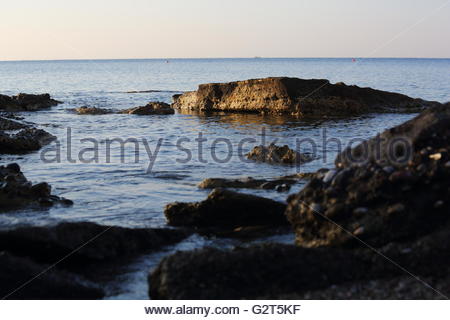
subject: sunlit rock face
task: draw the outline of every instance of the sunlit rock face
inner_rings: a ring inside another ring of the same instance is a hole
[[[349,115],[371,112],[416,111],[440,103],[416,99],[401,94],[354,86],[348,86],[342,83],[331,84],[327,79],[311,79],[307,80],[295,78],[281,77],[272,77],[261,79],[255,79],[225,83],[213,83],[200,85],[197,91],[187,92],[183,94],[174,96],[173,108],[183,111],[195,111],[212,112],[216,111],[261,113],[274,114],[290,114],[298,116]]]

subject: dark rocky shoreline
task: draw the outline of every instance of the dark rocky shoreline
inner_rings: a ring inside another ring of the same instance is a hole
[[[238,247],[232,250],[209,248],[175,253],[164,258],[155,270],[149,273],[149,294],[151,299],[331,299],[442,298],[450,292],[448,275],[450,235],[449,205],[450,191],[450,106],[408,97],[403,95],[342,84],[331,84],[325,80],[304,80],[288,78],[270,78],[222,84],[201,85],[198,91],[176,96],[173,106],[153,101],[145,106],[124,110],[119,113],[143,115],[173,114],[175,109],[199,109],[203,111],[222,111],[296,114],[300,116],[332,114],[359,114],[367,112],[406,111],[426,110],[412,120],[391,129],[337,156],[335,168],[322,170],[308,175],[309,183],[299,192],[287,197],[287,205],[270,199],[232,191],[224,188],[250,188],[286,191],[302,176],[281,177],[270,179],[206,179],[198,187],[213,190],[204,201],[192,203],[170,203],[164,209],[168,224],[177,228],[157,229],[133,229],[82,222],[71,222],[42,227],[21,227],[11,230],[0,231],[0,279],[4,284],[0,289],[0,295],[16,299],[100,299],[106,294],[96,280],[99,265],[115,266],[138,256],[179,242],[194,233],[209,237],[256,239],[275,234],[295,232],[296,244],[288,245],[270,243]],[[43,183],[33,184],[26,179],[17,163],[0,167],[0,212],[26,207],[71,206],[73,201],[52,195],[50,185]],[[19,154],[35,151],[56,138],[19,118],[5,115],[0,117],[0,154]],[[256,161],[279,164],[292,164],[310,161],[308,155],[300,154],[286,146],[256,146],[248,157]],[[59,104],[48,95],[20,95],[13,97],[0,95],[0,110],[8,112],[37,111]],[[390,141],[403,138],[411,143],[411,154],[405,159],[405,150],[395,147],[393,158]],[[111,110],[90,107],[76,111],[81,114],[104,114],[116,112]],[[323,93],[305,97],[302,91],[317,84],[324,85]],[[46,269],[50,269],[30,285],[16,292],[13,290]],[[433,284],[439,291],[426,288],[417,278]],[[413,281],[404,275],[405,269],[414,274]],[[357,161],[365,151],[366,161]],[[237,105],[245,105],[248,110],[237,109]],[[388,286],[398,288],[387,293]],[[263,100],[265,108],[258,109]]]
[[[382,144],[381,156],[374,161],[372,153],[367,154],[369,161],[361,163],[351,163],[348,154],[353,152],[358,153],[360,145],[337,156],[335,169],[318,172],[303,190],[289,197],[286,214],[297,235],[297,246],[269,244],[229,250],[208,248],[187,252],[179,252],[164,259],[155,271],[149,275],[150,297],[156,299],[254,299],[263,297],[270,298],[309,298],[324,297],[336,300],[346,295],[335,288],[351,291],[377,287],[376,291],[362,293],[361,298],[382,299],[390,296],[385,286],[401,283],[411,287],[411,291],[404,288],[402,296],[394,294],[394,298],[446,298],[450,290],[448,278],[450,222],[449,218],[450,174],[449,150],[450,144],[450,104],[428,109],[411,121],[386,131],[380,136],[390,138],[397,136],[408,137],[412,144],[411,159],[402,162],[398,161],[404,154],[398,154],[396,159],[386,159],[388,143]],[[423,277],[439,285],[440,291],[435,291],[419,279]],[[413,275],[413,281],[405,281],[404,272]],[[373,139],[365,143],[373,146]]]

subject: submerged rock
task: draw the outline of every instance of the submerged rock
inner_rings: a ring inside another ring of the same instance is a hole
[[[7,133],[0,130],[0,154],[22,154],[39,150],[44,146],[52,142],[57,138],[44,130],[31,127],[27,127],[16,133]]]
[[[34,205],[47,207],[55,204],[72,205],[72,201],[67,199],[55,196],[51,194],[51,186],[44,182],[43,183],[33,184],[27,180],[21,171],[20,166],[14,163],[4,166],[0,166],[0,212],[17,208]]]
[[[83,106],[78,108],[72,109],[70,110],[80,115],[100,115],[116,113],[113,111],[115,110],[102,108],[95,107],[91,107]]]
[[[215,178],[208,178],[203,181],[197,186],[202,189],[227,188],[236,188],[259,189],[272,189],[284,188],[287,192],[290,188],[290,186],[298,182],[298,179],[290,178],[281,178],[269,180],[263,179],[254,179],[250,177],[246,178],[237,179]]]
[[[449,220],[450,204],[450,167],[445,165],[450,159],[450,108],[442,106],[427,110],[412,120],[384,132],[379,136],[389,138],[404,138],[410,140],[410,155],[406,161],[398,161],[398,157],[389,158],[389,148],[392,144],[382,144],[376,157],[376,137],[366,143],[371,151],[368,162],[358,164],[350,161],[349,154],[355,153],[355,150],[347,151],[338,156],[333,174],[327,175],[323,179],[315,178],[299,193],[288,198],[287,215],[295,230],[298,244],[303,246],[358,245],[358,241],[351,234],[355,235],[372,246],[378,247],[393,241],[404,241],[431,232]],[[356,151],[363,147],[357,146]]]
[[[262,145],[254,147],[250,152],[246,155],[248,159],[256,161],[277,164],[300,164],[308,162],[314,159],[310,156],[305,154],[301,154],[291,149],[286,145],[282,146],[278,146],[272,143],[267,147]]]
[[[0,110],[11,112],[24,111],[35,111],[43,109],[49,108],[56,105],[62,102],[60,102],[51,98],[49,94],[28,94],[20,93],[19,95],[13,96],[0,95]]]
[[[57,300],[80,299],[86,300],[91,299],[102,299],[105,293],[98,287],[77,275],[67,272],[51,268],[47,265],[38,264],[27,258],[19,257],[14,256],[6,252],[0,252],[0,297],[3,299],[27,300],[36,299],[42,300],[47,299]]]
[[[113,113],[122,114],[147,115],[161,115],[174,114],[175,112],[173,108],[169,104],[162,102],[151,102],[144,106],[135,107],[123,110],[117,111],[110,109],[94,107],[89,107],[85,106],[74,109],[72,111],[81,115],[94,115],[115,114]]]
[[[281,77],[274,77],[262,79],[255,79],[225,83],[213,83],[200,85],[197,91],[189,92],[174,96],[173,108],[185,111],[193,110],[206,112],[211,111],[240,112],[268,113],[273,114],[291,114],[299,116],[324,116],[361,114],[369,112],[398,111],[414,111],[440,103],[411,98],[401,94],[382,91],[369,88],[361,88],[357,86],[348,86],[342,83],[332,84],[327,80],[321,79],[304,80],[304,79]]]
[[[134,229],[112,226],[105,226],[87,222],[74,222],[72,223],[62,223],[58,225],[49,227],[23,227],[7,231],[0,231],[0,250],[6,250],[18,256],[28,256],[41,263],[55,263],[65,256],[66,258],[57,265],[63,268],[84,270],[87,264],[112,261],[116,259],[133,256],[142,253],[150,252],[166,245],[173,244],[180,241],[189,235],[186,231],[169,229]]]
[[[239,193],[219,188],[212,191],[204,201],[192,203],[179,203],[177,202],[169,204],[165,207],[164,213],[170,225],[177,226],[209,227],[228,228],[233,228],[245,226],[256,226],[267,225],[272,227],[286,225],[287,221],[284,214],[285,204],[269,199],[247,194]]]
[[[163,102],[151,102],[144,106],[136,107],[120,111],[119,113],[129,114],[142,115],[161,115],[174,114],[175,112],[173,108],[168,104]]]

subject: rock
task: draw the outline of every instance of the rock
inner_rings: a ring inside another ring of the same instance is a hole
[[[56,137],[45,131],[41,129],[31,128],[33,127],[28,127],[16,133],[11,134],[0,131],[0,154],[23,154],[39,150],[44,146],[52,142]]]
[[[442,154],[440,153],[437,153],[430,155],[429,158],[436,161],[440,160],[442,158]]]
[[[29,126],[20,122],[3,117],[0,116],[0,131],[17,130],[22,129],[27,127]]]
[[[163,259],[159,265],[149,276],[149,294],[152,299],[233,299],[282,298],[288,295],[303,296],[315,290],[320,290],[337,285],[347,285],[351,283],[365,283],[377,279],[394,279],[405,274],[401,266],[407,266],[409,272],[421,278],[425,277],[442,278],[448,276],[450,257],[448,253],[450,246],[450,226],[448,225],[442,229],[415,241],[393,244],[380,248],[378,253],[362,245],[358,250],[325,247],[321,248],[304,248],[287,245],[275,244],[258,245],[230,250],[223,250],[208,248],[185,252],[178,252]],[[404,292],[403,298],[410,297],[408,292]],[[422,286],[424,284],[416,279]]]
[[[0,110],[11,112],[24,111],[35,111],[43,109],[49,108],[56,105],[62,102],[60,102],[51,98],[49,94],[37,94],[39,95],[31,94],[27,94],[21,93],[16,96],[11,97],[4,95],[0,95]]]
[[[425,283],[436,289],[436,291],[409,275],[385,279],[379,279],[366,281],[350,282],[338,285],[333,285],[325,289],[308,291],[300,294],[279,295],[277,296],[269,295],[257,299],[305,300],[401,300],[399,299],[418,300],[445,299],[439,292],[446,293],[450,285],[450,277],[427,277],[420,279]]]
[[[323,180],[324,183],[330,183],[334,178],[337,172],[337,171],[333,169],[331,170],[330,170],[324,175]]]
[[[252,299],[271,293],[273,295],[284,293],[291,293],[314,288],[326,287],[331,281],[335,282],[339,279],[346,281],[360,277],[366,272],[366,265],[364,261],[358,259],[350,252],[343,252],[338,250],[316,251],[285,245],[266,244],[247,248],[237,248],[231,251],[226,251],[210,248],[185,252],[178,252],[163,259],[157,268],[149,275],[149,294],[152,299]]]
[[[202,189],[227,188],[237,188],[260,189],[273,189],[277,190],[281,188],[280,192],[289,190],[290,186],[298,182],[298,177],[297,180],[289,178],[280,178],[271,180],[261,179],[254,179],[250,177],[248,178],[235,179],[215,178],[208,178],[203,181],[197,186]]]
[[[319,171],[302,191],[288,197],[287,217],[295,229],[297,246],[275,245],[264,245],[228,250],[221,250],[208,248],[189,252],[179,252],[164,259],[149,277],[150,296],[155,299],[243,299],[297,297],[307,297],[316,292],[325,292],[339,296],[333,286],[353,290],[358,286],[371,287],[373,283],[395,285],[406,269],[422,285],[421,279],[441,279],[448,281],[450,254],[450,221],[449,217],[450,169],[447,165],[450,139],[449,112],[445,107],[436,107],[428,110],[409,122],[389,130],[392,135],[400,133],[412,138],[413,149],[410,161],[402,164],[385,161],[379,162],[375,159],[364,164],[337,161],[332,173]],[[403,291],[402,298],[416,297],[417,292]],[[428,287],[434,297],[445,297],[449,292],[439,293]],[[388,154],[385,144],[379,154]],[[442,156],[429,158],[438,153]],[[338,160],[346,159],[341,154]]]
[[[80,115],[100,115],[116,113],[113,110],[109,109],[95,107],[91,107],[83,106],[78,108],[72,109],[69,110],[72,111]]]
[[[392,242],[413,239],[431,232],[449,220],[449,202],[438,202],[450,198],[450,168],[444,164],[448,161],[447,155],[450,148],[450,107],[438,107],[428,109],[414,119],[386,131],[381,136],[388,137],[408,137],[412,144],[411,159],[405,163],[395,163],[387,158],[388,145],[384,144],[378,149],[379,159],[372,158],[376,155],[372,154],[368,163],[356,164],[349,161],[345,154],[338,155],[333,179],[312,179],[304,189],[297,194],[289,197],[286,213],[289,220],[294,227],[298,245],[309,247],[326,246],[354,246],[360,243],[348,234],[361,226],[365,231],[357,236],[373,247],[379,247]],[[315,203],[320,204],[323,209],[319,212],[312,212],[309,207]],[[367,142],[369,149],[375,151],[375,137]],[[428,156],[440,153],[442,157],[436,160]],[[391,167],[386,171],[386,163]],[[366,208],[363,213],[360,208]]]
[[[53,264],[63,257],[67,257],[57,265],[58,267],[73,270],[90,271],[85,268],[91,264],[95,265],[101,262],[110,262],[139,254],[153,251],[167,245],[177,243],[189,235],[186,231],[170,229],[134,229],[112,226],[105,226],[87,222],[74,222],[70,223],[62,223],[55,226],[45,227],[22,227],[12,230],[0,231],[0,250],[5,250],[17,256],[25,256],[33,259],[38,262]]]
[[[189,92],[174,96],[173,108],[185,111],[198,111],[209,112],[213,111],[262,113],[279,114],[291,114],[299,116],[318,116],[351,115],[373,112],[394,111],[416,111],[425,107],[439,104],[440,103],[411,98],[401,94],[382,91],[369,88],[361,88],[357,86],[348,86],[342,83],[338,84],[331,84],[328,80],[320,79],[305,80],[296,78],[278,77],[255,79],[225,83],[213,83],[200,85],[197,91]]]
[[[163,102],[151,102],[146,105],[147,106],[142,106],[128,109],[120,111],[119,113],[129,114],[142,115],[163,115],[174,114],[175,112],[173,108],[168,104]]]
[[[33,184],[27,180],[21,171],[19,165],[14,163],[6,166],[0,166],[0,213],[5,211],[28,206],[51,206],[55,204],[72,205],[72,201],[67,199],[51,195],[51,187],[46,183]]]
[[[239,193],[219,188],[212,191],[204,201],[192,203],[179,203],[177,202],[166,205],[164,212],[169,224],[175,226],[207,227],[230,228],[234,228],[246,226],[256,226],[267,225],[272,227],[286,225],[287,221],[284,215],[285,204],[269,199],[247,194]]]
[[[387,130],[375,137],[351,149],[346,150],[337,156],[335,162],[337,167],[348,167],[354,165],[363,166],[369,163],[375,163],[381,166],[403,167],[416,155],[420,158],[429,155],[441,159],[433,150],[437,151],[438,146],[445,146],[448,142],[450,135],[450,104],[432,108],[423,112],[418,116],[398,126]],[[442,136],[435,136],[438,134],[442,134]]]
[[[39,265],[27,258],[16,257],[6,252],[0,252],[0,296],[3,299],[28,300],[42,300],[46,299],[57,300],[81,299],[86,300],[103,298],[104,292],[98,287],[77,275],[67,272],[51,268],[47,265]]]
[[[291,149],[286,145],[282,146],[278,146],[274,144],[270,144],[268,147],[260,145],[255,147],[246,155],[248,159],[261,162],[265,162],[275,164],[300,164],[314,160],[309,155],[301,154]]]

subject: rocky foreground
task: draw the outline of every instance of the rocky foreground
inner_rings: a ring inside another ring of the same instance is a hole
[[[228,112],[245,112],[269,114],[288,114],[298,116],[329,116],[352,115],[374,112],[416,112],[430,106],[436,105],[440,103],[416,99],[401,94],[360,87],[353,85],[349,86],[342,83],[331,84],[327,79],[315,79],[307,80],[295,78],[277,77],[262,79],[255,79],[225,83],[212,83],[200,85],[197,91],[187,92],[183,94],[174,96],[173,108],[183,111],[190,111],[213,112],[217,111]]]
[[[178,242],[190,234],[181,230],[157,229],[132,229],[109,226],[103,226],[92,223],[84,222],[80,223],[63,223],[58,225],[45,227],[24,227],[8,231],[0,231],[0,297],[8,299],[101,299],[105,294],[100,283],[100,279],[111,280],[117,267],[127,262],[129,258],[160,249],[164,246]],[[21,286],[37,275],[41,275],[25,286]]]
[[[379,136],[365,143],[368,153],[361,158],[361,146],[344,152],[336,158],[336,168],[326,171],[320,170],[303,190],[289,197],[285,213],[296,233],[296,245],[269,244],[226,250],[208,248],[187,252],[179,252],[164,259],[149,276],[150,296],[154,299],[181,299],[326,298],[330,299],[347,298],[379,299],[384,298],[446,298],[450,293],[449,265],[450,261],[450,157],[450,104],[429,109],[410,121],[386,131]],[[409,141],[410,149],[392,147],[398,152],[390,153],[387,149],[400,137]],[[371,147],[379,137],[388,140],[380,144],[380,149]]]

